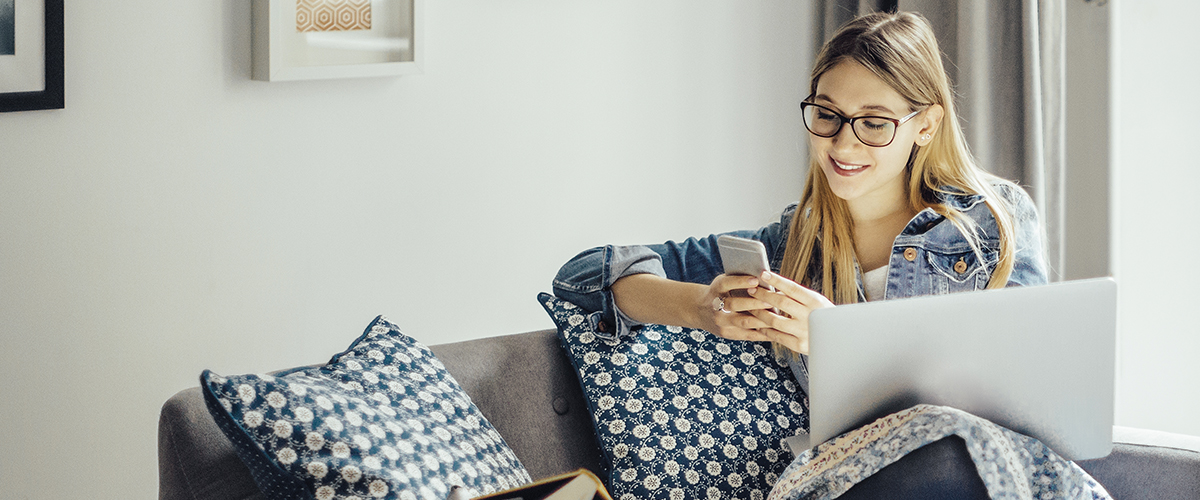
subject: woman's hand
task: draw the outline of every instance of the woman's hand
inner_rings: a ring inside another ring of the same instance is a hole
[[[701,327],[721,337],[733,340],[768,341],[772,339],[760,330],[770,326],[754,315],[752,311],[770,309],[771,305],[748,294],[747,290],[758,288],[759,278],[754,276],[721,274],[714,279],[696,305],[698,321]]]
[[[813,310],[835,306],[830,300],[821,294],[798,284],[791,280],[770,272],[764,272],[761,278],[764,283],[774,287],[776,291],[772,292],[762,288],[748,290],[750,295],[772,305],[779,313],[768,310],[755,311],[754,315],[769,326],[763,332],[772,340],[781,344],[798,353],[809,354],[809,316]]]
[[[807,354],[809,349],[808,315],[814,310],[835,305],[821,294],[774,273],[765,272],[759,277],[722,275],[715,279],[709,288],[707,296],[711,296],[711,313],[713,328],[708,329],[721,337],[738,340],[775,341],[796,352]],[[758,286],[774,286],[776,292]],[[741,296],[735,290],[744,290],[747,296]],[[724,309],[716,308],[723,303]]]

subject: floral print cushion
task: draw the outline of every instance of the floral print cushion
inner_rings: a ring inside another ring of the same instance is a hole
[[[558,327],[560,341],[578,374],[609,471],[608,488],[616,500],[699,500],[734,499],[763,500],[792,457],[782,440],[793,435],[808,433],[807,402],[786,365],[776,360],[768,344],[722,339],[702,330],[660,325],[645,325],[626,338],[607,340],[598,337],[584,317],[583,309],[543,292],[538,298]]]
[[[208,409],[251,473],[267,499],[363,499],[444,500],[454,485],[465,486],[482,495],[531,482],[529,475],[509,447],[429,349],[410,338],[383,317],[377,317],[351,346],[322,366],[296,369],[274,375],[222,376],[207,370],[201,375],[201,386]]]

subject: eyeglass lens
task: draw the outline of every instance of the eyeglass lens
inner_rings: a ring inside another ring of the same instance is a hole
[[[878,117],[860,117],[848,120],[836,113],[819,105],[805,103],[804,111],[804,119],[806,127],[814,134],[823,137],[832,137],[837,134],[846,121],[850,122],[854,133],[863,143],[873,146],[886,146],[893,140],[897,125],[892,121]]]

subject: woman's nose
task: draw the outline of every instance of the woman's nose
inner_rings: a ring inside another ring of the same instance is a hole
[[[856,147],[861,144],[857,137],[854,133],[850,123],[843,123],[841,127],[835,135],[830,139],[832,139],[835,150],[848,150]]]

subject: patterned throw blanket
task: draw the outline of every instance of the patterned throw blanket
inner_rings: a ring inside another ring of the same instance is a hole
[[[1105,489],[1074,463],[1063,459],[1038,440],[1022,435],[960,410],[941,406],[919,405],[880,419],[871,424],[842,435],[801,454],[784,470],[767,500],[819,500],[836,498],[864,479],[920,447],[951,435],[958,435],[965,441],[970,455],[991,499],[1067,499],[1112,500]]]

